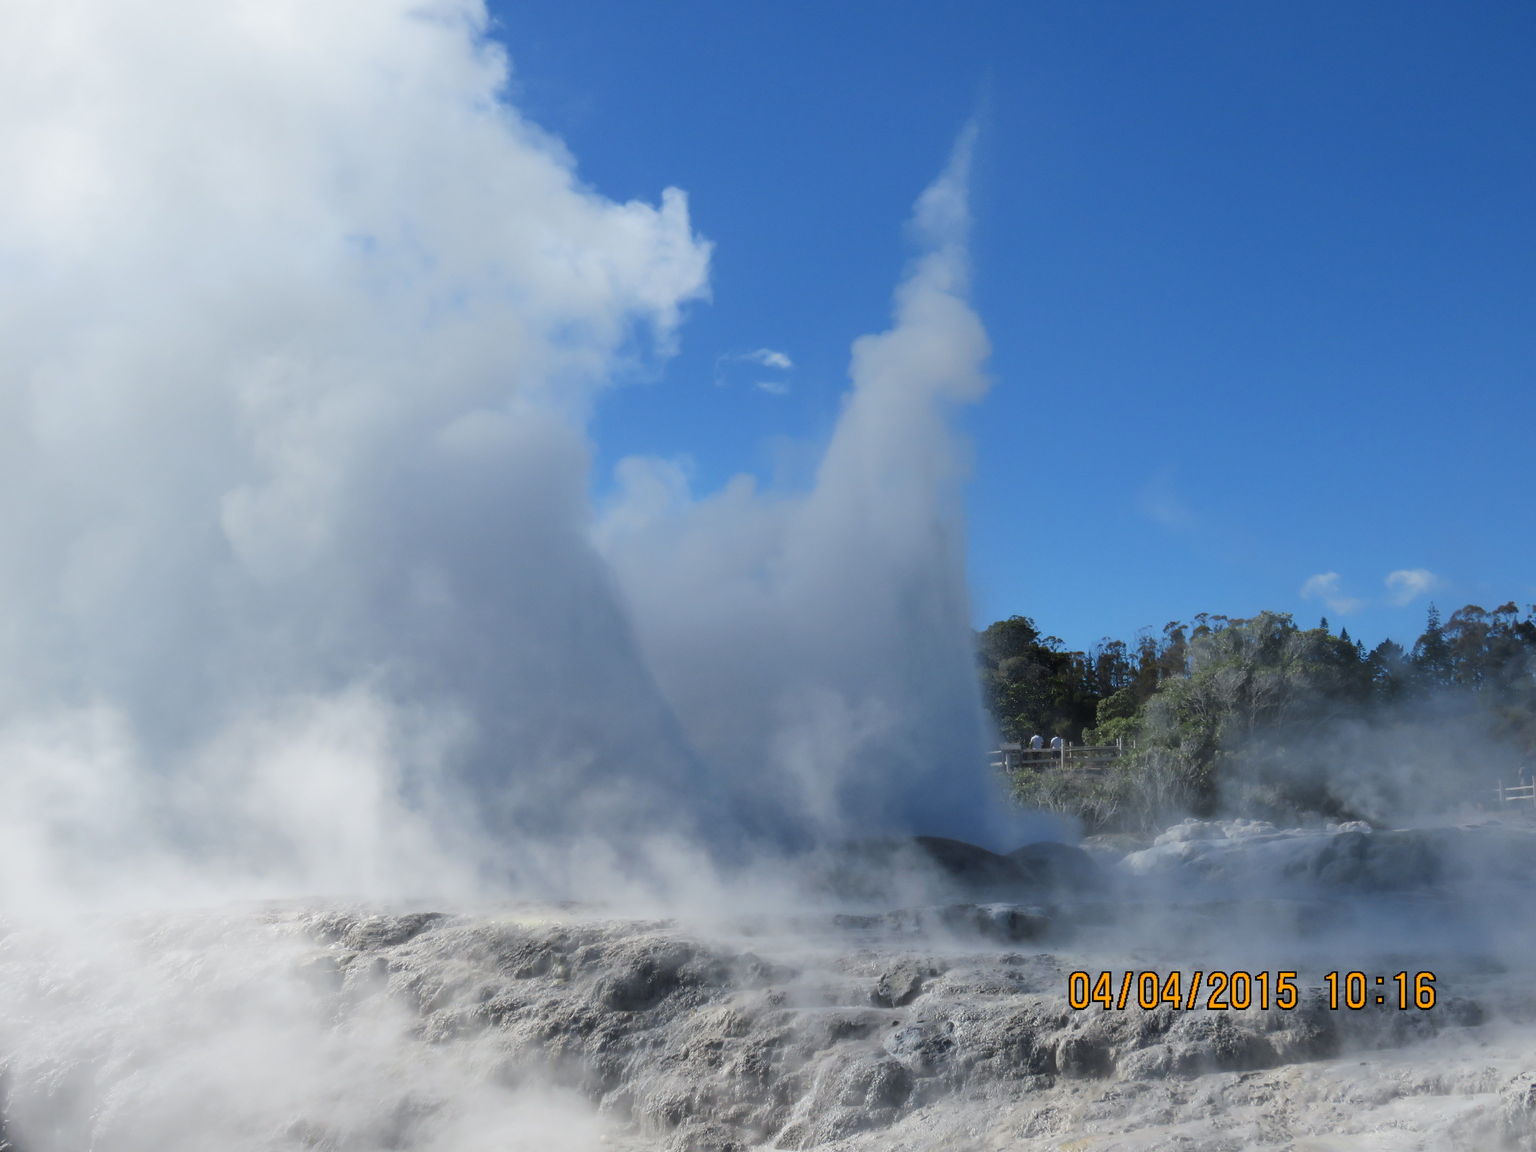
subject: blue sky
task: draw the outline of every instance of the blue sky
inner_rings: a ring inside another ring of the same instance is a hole
[[[968,504],[975,621],[1025,613],[1074,648],[1206,612],[1290,611],[1309,625],[1322,615],[1368,641],[1416,636],[1428,604],[1536,602],[1528,489],[1536,384],[1536,9],[1528,4],[1137,3],[559,3],[492,4],[495,32],[511,52],[517,106],[570,147],[586,180],[608,197],[652,200],[669,184],[687,190],[696,229],[715,244],[711,301],[690,311],[676,355],[648,378],[605,395],[594,428],[599,482],[630,452],[689,457],[701,490],[744,470],[789,486],[802,482],[840,407],[851,339],[887,324],[891,291],[907,258],[901,224],[969,118],[981,124],[973,186],[975,301],[993,341],[993,392],[962,419],[976,451]],[[763,348],[787,355],[789,370],[743,356]]]

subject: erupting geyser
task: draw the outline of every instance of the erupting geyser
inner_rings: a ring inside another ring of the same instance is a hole
[[[588,417],[637,359],[665,358],[686,307],[706,293],[709,245],[691,231],[685,195],[668,188],[657,204],[612,202],[579,181],[571,157],[506,102],[507,62],[473,0],[232,3],[25,0],[0,14],[0,438],[0,910],[0,1144],[26,1152],[80,1150],[592,1147],[601,1126],[550,1082],[586,1089],[500,1032],[442,1018],[424,1033],[415,1007],[453,1003],[470,987],[448,973],[521,947],[508,921],[489,920],[458,939],[404,999],[387,954],[438,921],[308,912],[343,900],[431,898],[433,909],[510,893],[599,897],[695,893],[713,867],[847,835],[916,831],[984,838],[994,818],[982,767],[986,733],[973,679],[957,493],[963,465],[947,409],[982,395],[986,338],[965,300],[967,135],[915,212],[916,255],[898,290],[892,328],[854,344],[851,393],[807,492],[758,491],[746,477],[696,496],[669,460],[626,458],[604,507],[592,506]],[[633,1012],[675,986],[676,963],[618,941],[604,1011]],[[554,979],[573,959],[537,943],[520,964]],[[269,912],[238,900],[303,897]]]
[[[981,396],[986,339],[965,299],[967,138],[916,210],[917,256],[898,291],[893,328],[854,344],[851,393],[809,492],[758,492],[746,477],[696,496],[668,460],[624,459],[613,500],[591,508],[587,418],[635,357],[664,355],[687,305],[705,293],[710,246],[691,231],[685,195],[669,188],[657,204],[611,202],[579,181],[571,157],[506,102],[507,62],[471,1],[223,4],[81,2],[12,5],[0,127],[0,382],[5,442],[0,464],[0,750],[4,901],[10,906],[182,891],[386,893],[451,889],[485,876],[580,885],[580,871],[643,851],[659,869],[697,844],[803,843],[824,834],[908,830],[985,838],[990,801],[977,756],[986,739],[972,674],[957,497],[960,461],[946,409]]]
[[[670,352],[687,309],[707,292],[710,245],[694,233],[683,193],[619,204],[579,181],[573,159],[507,102],[508,65],[478,0],[14,0],[0,12],[0,772],[0,1148],[14,1152],[504,1152],[508,1149],[983,1148],[1329,1147],[1336,1132],[1407,1131],[1445,1148],[1536,1147],[1528,1043],[1492,1025],[1536,1018],[1523,972],[1536,838],[1525,828],[1381,831],[1193,821],[1129,853],[1030,843],[990,794],[966,600],[955,409],[984,394],[987,340],[966,299],[968,131],[917,206],[890,329],[854,341],[846,400],[804,490],[761,489],[747,476],[700,494],[680,462],[632,456],[594,486],[588,428],[605,391]],[[1288,1010],[1084,1012],[1068,1007],[1068,974],[1161,968],[1306,968]],[[1315,995],[1323,970],[1436,966],[1436,1009],[1340,1016]],[[1436,1058],[1393,1075],[1332,1057],[1422,1043]]]

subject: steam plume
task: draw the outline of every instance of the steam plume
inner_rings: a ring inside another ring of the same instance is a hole
[[[668,188],[656,204],[611,202],[579,181],[570,155],[506,102],[507,65],[475,0],[277,0],[259,5],[25,0],[0,16],[0,41],[13,47],[0,87],[0,429],[0,743],[8,762],[0,786],[1,900],[110,889],[152,875],[254,884],[394,891],[459,881],[482,865],[535,858],[534,842],[638,827],[687,836],[765,831],[781,838],[887,827],[978,834],[987,802],[977,764],[983,729],[970,671],[957,497],[964,456],[946,422],[947,407],[981,396],[986,338],[964,299],[966,137],[917,210],[918,257],[898,293],[893,328],[855,343],[852,392],[810,493],[759,495],[745,479],[696,499],[663,461],[625,461],[623,496],[598,525],[588,504],[588,415],[635,359],[667,354],[686,306],[706,293],[709,245],[691,231],[685,195]]]

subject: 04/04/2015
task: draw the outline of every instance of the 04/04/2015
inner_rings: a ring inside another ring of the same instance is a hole
[[[1068,975],[1068,1004],[1074,1011],[1097,1006],[1104,1010],[1156,1009],[1164,1005],[1185,1010],[1296,1009],[1300,1002],[1297,971],[1195,970],[1187,974],[1177,970],[1165,973],[1155,971],[1091,972],[1076,970]],[[1329,1009],[1363,1010],[1370,1006],[1428,1010],[1436,1006],[1435,973],[1426,971],[1383,974],[1338,970],[1326,973],[1320,981]]]

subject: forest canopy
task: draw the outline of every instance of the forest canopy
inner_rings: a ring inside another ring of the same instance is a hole
[[[1370,650],[1326,621],[1304,630],[1287,614],[1264,612],[1248,619],[1204,614],[1142,634],[1132,643],[1107,638],[1087,652],[1068,651],[1026,616],[1012,616],[977,633],[978,659],[985,698],[1003,741],[1026,743],[1034,735],[1126,749],[1109,770],[1089,773],[1035,766],[1013,771],[1010,783],[1020,801],[1077,815],[1091,830],[1149,827],[1179,812],[1285,819],[1316,817],[1385,821],[1410,810],[1473,802],[1505,780],[1529,773],[1536,753],[1536,605],[1524,611],[1511,601],[1491,610],[1468,604],[1445,618],[1431,605],[1424,630],[1409,646],[1387,639]]]

